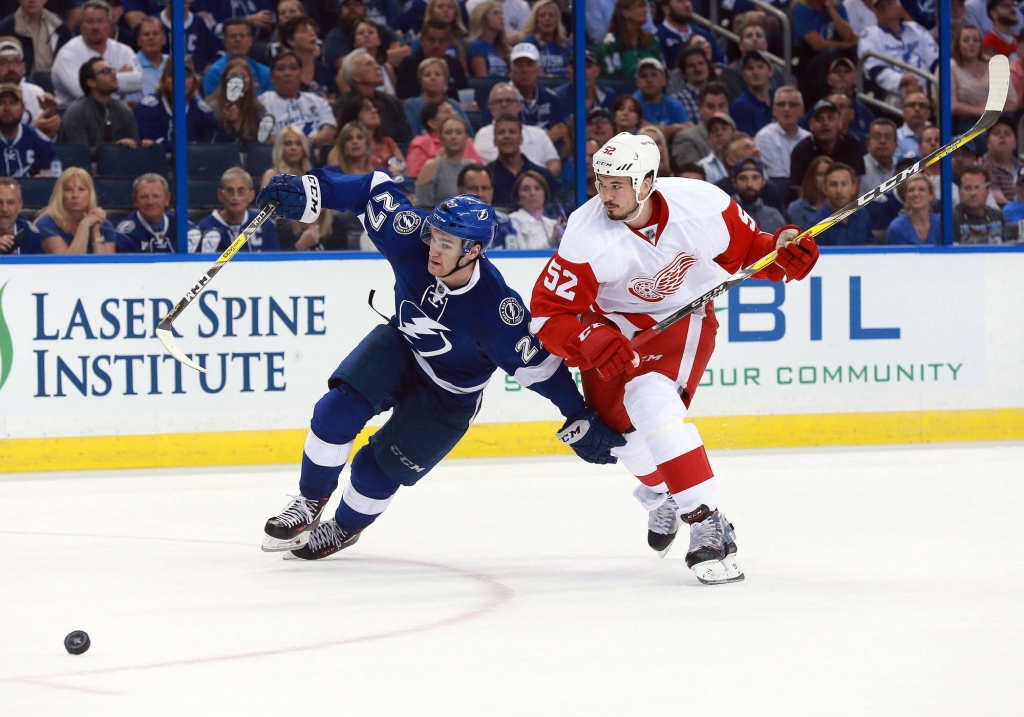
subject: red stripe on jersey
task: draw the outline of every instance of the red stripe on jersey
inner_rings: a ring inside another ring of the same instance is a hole
[[[589,264],[576,264],[565,259],[556,253],[550,260],[534,286],[530,309],[534,319],[548,319],[537,334],[547,350],[556,355],[570,359],[578,356],[579,334],[584,330],[578,316],[588,310],[595,300],[598,292],[598,282]]]
[[[656,469],[655,471],[649,474],[641,476],[637,476],[637,479],[641,482],[650,487],[656,487],[664,482],[660,472]]]
[[[774,249],[774,237],[756,227],[756,222],[735,201],[730,200],[728,207],[721,213],[730,238],[728,249],[713,260],[732,275],[741,268],[749,266],[769,253]]]

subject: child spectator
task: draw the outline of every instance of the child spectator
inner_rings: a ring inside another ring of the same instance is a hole
[[[257,99],[250,66],[245,58],[239,58],[230,61],[225,68],[217,88],[207,99],[207,103],[216,116],[217,126],[213,141],[217,143],[250,143],[259,142],[259,131],[260,121],[266,113],[262,103]],[[228,101],[227,85],[234,78],[244,83],[241,95],[234,101]],[[269,131],[263,138],[264,142],[269,138]]]
[[[415,186],[415,205],[429,210],[435,207],[442,201],[457,194],[457,179],[462,168],[474,162],[463,155],[467,147],[471,145],[465,122],[460,117],[452,116],[442,122],[440,128],[440,150],[436,156],[426,161],[420,171]]]
[[[202,236],[197,251],[205,253],[222,253],[239,235],[258,213],[255,209],[249,208],[255,198],[252,177],[241,167],[233,167],[223,172],[217,194],[218,198],[222,205],[221,209],[214,211],[198,223]],[[256,231],[242,247],[241,251],[254,252],[279,251],[279,237],[274,223],[266,222]]]
[[[496,0],[486,0],[475,7],[471,15],[469,39],[466,48],[466,54],[469,65],[469,75],[475,77],[507,77],[511,50],[505,31],[502,4]]]
[[[88,253],[109,254],[116,252],[116,232],[112,224],[107,220],[105,211],[97,206],[96,194],[92,179],[87,170],[71,166],[62,173],[55,184],[48,204],[36,214],[36,226],[40,233],[43,252],[49,254],[84,254]]]
[[[62,165],[51,142],[33,127],[23,122],[25,111],[21,88],[16,84],[0,84],[0,147],[3,157],[2,176],[15,178],[24,177],[55,177],[61,175]]]
[[[990,176],[988,170],[983,167],[973,165],[965,168],[961,174],[959,190],[961,202],[954,207],[953,217],[954,225],[954,244],[1001,244],[1009,233],[1006,219],[1002,212],[985,205],[988,199]]]
[[[516,231],[515,237],[510,241],[506,241],[506,249],[547,249],[557,247],[564,231],[564,219],[556,220],[544,215],[545,206],[550,199],[550,188],[546,180],[539,172],[526,170],[519,174],[512,186],[512,195],[519,208],[508,215]]]
[[[301,81],[302,62],[294,52],[284,50],[274,58],[271,74],[274,89],[260,95],[259,98],[266,110],[274,119],[272,134],[276,135],[277,131],[288,125],[297,125],[303,128],[313,147],[333,145],[337,129],[337,123],[331,108],[323,98],[310,92],[300,91]]]
[[[166,178],[156,173],[145,173],[134,180],[132,190],[132,202],[135,209],[118,224],[116,241],[118,253],[177,253],[177,243],[175,235],[175,215],[167,210],[172,196]],[[201,233],[195,225],[188,221],[186,229],[189,253],[194,251],[200,240]]]
[[[0,177],[0,255],[22,255],[43,253],[41,234],[33,223],[19,216],[24,207],[20,185],[17,180],[9,177]]]
[[[533,7],[532,12],[525,28],[526,35],[523,41],[534,45],[538,48],[541,77],[565,77],[571,60],[571,49],[568,42],[566,30],[561,20],[561,13],[556,0],[540,0]]]
[[[597,58],[602,67],[602,76],[625,78],[635,77],[640,60],[648,56],[663,61],[660,40],[642,28],[647,21],[648,8],[645,0],[616,0],[608,34],[598,47]]]
[[[818,211],[809,218],[809,226],[816,224],[843,208],[855,199],[856,182],[854,170],[847,165],[837,162],[827,172],[825,179],[825,189],[826,201]],[[862,245],[873,243],[872,225],[869,215],[865,212],[854,212],[816,237],[818,244],[823,246]]]
[[[680,101],[664,94],[667,78],[664,66],[655,58],[643,58],[639,63],[636,77],[638,89],[633,96],[641,103],[643,120],[661,127],[667,139],[671,139],[679,131],[692,127],[691,119]]]
[[[937,245],[941,243],[941,219],[939,215],[930,211],[935,194],[931,179],[922,174],[918,174],[905,181],[906,193],[905,205],[906,211],[891,222],[888,228],[886,239],[889,245]]]
[[[135,115],[142,146],[148,147],[158,143],[170,152],[174,142],[172,126],[174,126],[173,93],[174,74],[172,61],[165,64],[156,93],[143,98],[135,107]],[[186,91],[186,114],[187,142],[192,143],[208,143],[212,141],[218,129],[217,119],[210,107],[197,96],[199,78],[192,65],[191,57],[186,57],[185,63],[186,67],[185,87]]]

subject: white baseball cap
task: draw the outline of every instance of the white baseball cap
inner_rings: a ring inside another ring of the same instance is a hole
[[[539,49],[532,43],[523,42],[515,45],[511,51],[510,62],[514,63],[517,59],[524,58],[529,58],[535,62],[539,62]]]
[[[23,58],[23,49],[19,41],[13,40],[6,40],[0,43],[0,55],[9,54],[16,54],[19,58]]]

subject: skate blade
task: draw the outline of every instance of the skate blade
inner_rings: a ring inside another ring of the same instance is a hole
[[[673,540],[667,547],[660,551],[657,551],[659,558],[663,558],[667,555],[675,541]]]
[[[694,565],[692,569],[699,582],[707,585],[732,583],[743,581],[746,576],[740,571],[734,554],[720,561],[708,561]]]
[[[294,538],[289,540],[277,539],[265,534],[261,548],[263,552],[280,552],[296,550],[306,546],[308,544],[310,531],[305,531]]]

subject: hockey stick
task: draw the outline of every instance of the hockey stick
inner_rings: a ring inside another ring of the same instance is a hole
[[[1005,56],[996,55],[989,62],[990,81],[989,92],[984,113],[974,126],[966,133],[909,167],[797,236],[794,241],[806,236],[817,236],[862,208],[882,194],[898,186],[914,175],[944,158],[991,128],[1002,114],[1010,86],[1009,62]],[[774,262],[777,255],[777,248],[750,266],[670,315],[653,326],[635,335],[630,342],[630,346],[635,349],[731,289]]]
[[[200,372],[206,372],[206,369],[193,362],[183,353],[174,340],[172,330],[172,323],[196,297],[203,291],[206,286],[223,267],[248,240],[270,217],[277,208],[278,204],[274,202],[268,202],[261,211],[245,228],[198,281],[158,324],[156,334],[168,352],[183,364]]]

